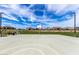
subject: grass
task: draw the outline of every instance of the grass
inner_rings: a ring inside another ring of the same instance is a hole
[[[48,34],[52,34],[50,35],[56,34],[69,36],[75,37],[79,37],[79,32],[75,33],[73,32],[59,32],[61,31],[57,32],[54,32],[46,31],[34,30],[18,30],[19,34],[46,34],[44,35]],[[16,30],[7,30],[7,32],[5,31],[3,31],[3,36],[7,36],[8,31],[9,32],[12,32]]]
[[[26,30],[28,31],[24,30],[20,30],[19,33],[22,34],[56,34],[69,36],[75,37],[79,37],[79,32],[76,33],[72,32],[50,32],[46,31],[48,32],[35,31],[30,31]]]

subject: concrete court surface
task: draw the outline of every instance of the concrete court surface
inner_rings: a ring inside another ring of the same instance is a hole
[[[29,34],[31,35],[20,35],[10,36],[4,37],[0,37],[0,55],[79,55],[79,38],[72,37],[61,35],[42,35],[44,34],[41,35],[37,34],[39,35],[33,34],[35,35],[31,34],[33,35]]]

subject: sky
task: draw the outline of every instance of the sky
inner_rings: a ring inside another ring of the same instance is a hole
[[[3,23],[1,24],[4,26],[12,26],[18,28],[26,28],[30,27],[35,28],[44,28],[51,27],[49,28],[56,27],[73,27],[74,25],[74,13],[76,13],[77,26],[79,27],[79,4],[0,4],[0,11],[2,14],[3,12],[2,17],[0,20],[2,19]]]

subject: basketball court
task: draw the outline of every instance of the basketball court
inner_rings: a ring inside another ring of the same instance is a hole
[[[79,39],[78,41],[79,38],[72,37],[59,35],[45,35],[41,34],[43,35],[29,34],[31,35],[19,35],[4,37],[0,37],[0,54],[3,55],[68,55],[71,54],[69,55],[79,54]]]

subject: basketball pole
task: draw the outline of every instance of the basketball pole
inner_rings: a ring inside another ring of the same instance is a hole
[[[0,35],[2,38],[2,23],[1,16],[1,12],[0,14]]]
[[[74,33],[76,37],[76,13],[74,11]]]
[[[2,14],[4,13],[0,12],[0,35],[2,38]]]

